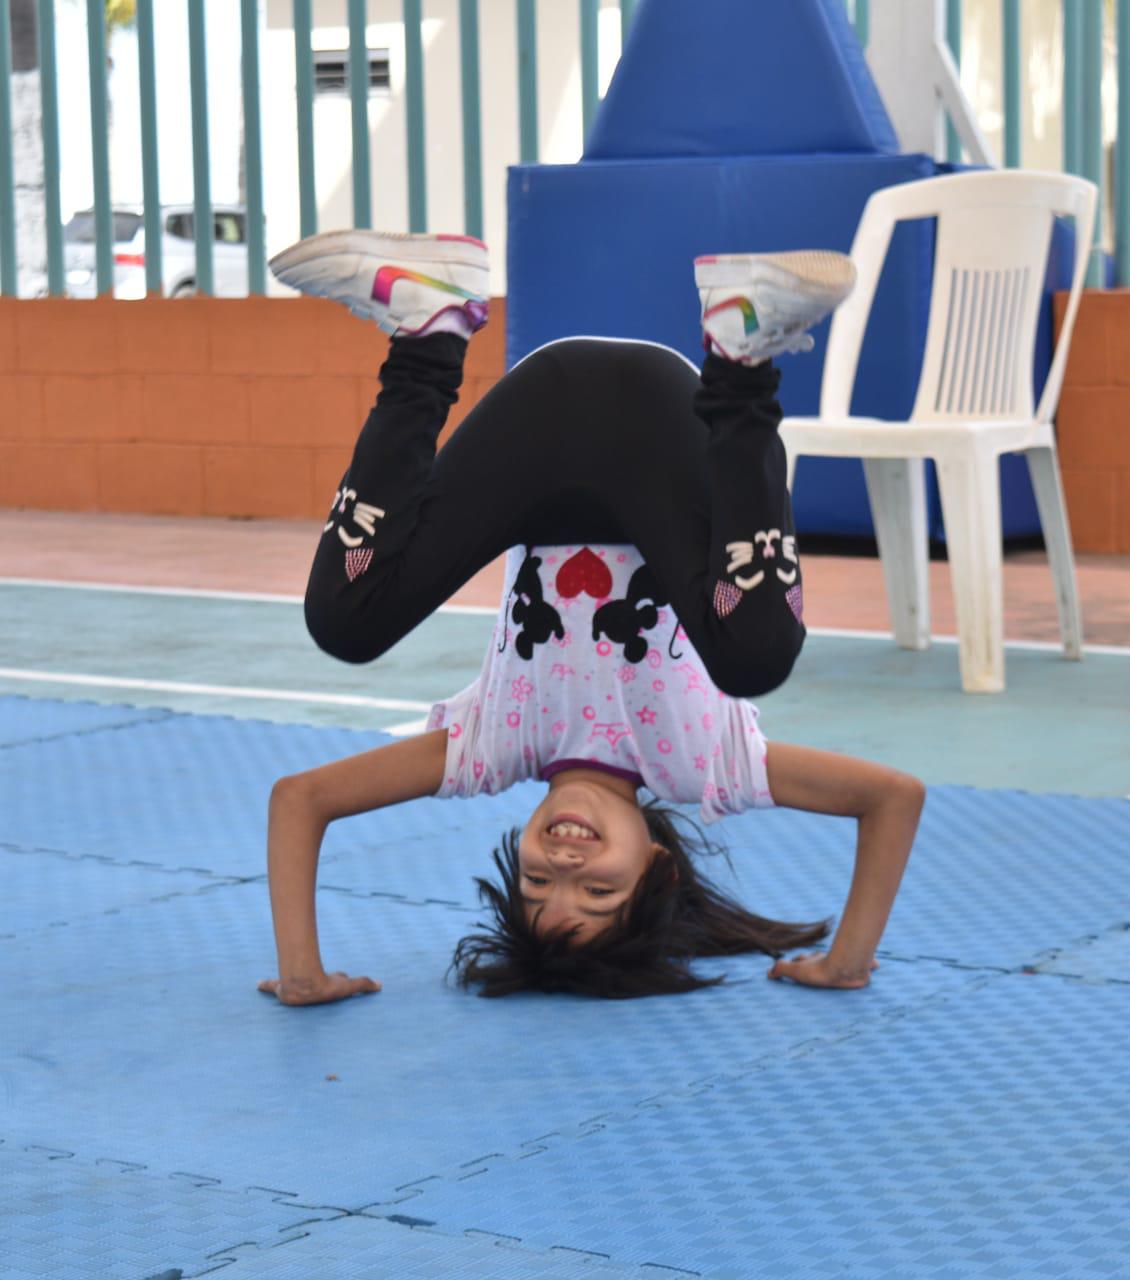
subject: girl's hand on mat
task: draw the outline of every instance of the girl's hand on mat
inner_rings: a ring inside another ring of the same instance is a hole
[[[259,991],[276,996],[281,1003],[292,1006],[317,1004],[339,1001],[358,995],[380,992],[381,984],[366,976],[351,978],[344,972],[338,971],[309,979],[276,979],[264,980],[257,985]]]
[[[870,985],[870,975],[849,974],[831,962],[828,953],[817,952],[787,960],[778,959],[766,974],[768,978],[776,980],[788,978],[800,984],[828,988],[858,989]],[[871,972],[880,967],[878,960],[872,960],[870,964]]]

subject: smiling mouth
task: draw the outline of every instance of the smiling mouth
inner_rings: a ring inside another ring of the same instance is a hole
[[[597,841],[600,837],[597,831],[574,815],[563,815],[554,820],[546,829],[547,833],[553,837],[567,839],[593,841]]]

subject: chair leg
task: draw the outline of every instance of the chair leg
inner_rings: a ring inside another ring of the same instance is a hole
[[[930,641],[928,558],[924,466],[923,459],[867,458],[863,460],[868,493],[883,572],[895,641],[900,647],[919,650],[928,648]]]
[[[1025,451],[1036,499],[1054,587],[1062,641],[1066,657],[1077,660],[1082,656],[1083,635],[1071,536],[1061,478],[1055,451],[1049,447],[1037,447]]]
[[[798,455],[789,446],[788,439],[786,435],[782,433],[782,441],[785,447],[786,455],[786,485],[790,495],[792,495],[798,458]]]
[[[1002,543],[998,455],[974,445],[967,452],[936,458],[958,627],[962,687],[965,692],[998,692],[1004,689],[1002,579]]]

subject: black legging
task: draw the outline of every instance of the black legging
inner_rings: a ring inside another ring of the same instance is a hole
[[[771,691],[787,677],[801,648],[800,585],[784,450],[776,430],[782,414],[775,397],[780,374],[770,363],[748,368],[708,355],[699,376],[675,351],[644,343],[571,338],[542,348],[518,364],[477,404],[438,454],[435,443],[461,383],[465,341],[443,334],[394,341],[380,375],[382,388],[365,424],[315,556],[306,596],[306,622],[319,647],[348,662],[366,662],[378,657],[432,613],[477,571],[513,545],[628,543],[638,547],[718,688],[736,697]]]

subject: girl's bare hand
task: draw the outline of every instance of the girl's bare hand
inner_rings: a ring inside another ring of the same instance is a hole
[[[778,959],[766,974],[768,978],[776,980],[788,978],[800,984],[818,987],[852,989],[862,988],[870,985],[870,975],[847,973],[829,961],[828,953],[817,952],[799,956],[789,960]],[[871,972],[880,967],[878,960],[872,960],[870,964]]]
[[[291,980],[274,979],[264,980],[257,985],[259,991],[276,996],[281,1003],[288,1005],[308,1005],[340,1001],[356,995],[363,995],[380,991],[381,984],[366,976],[351,978],[345,972],[338,971],[315,978]]]

